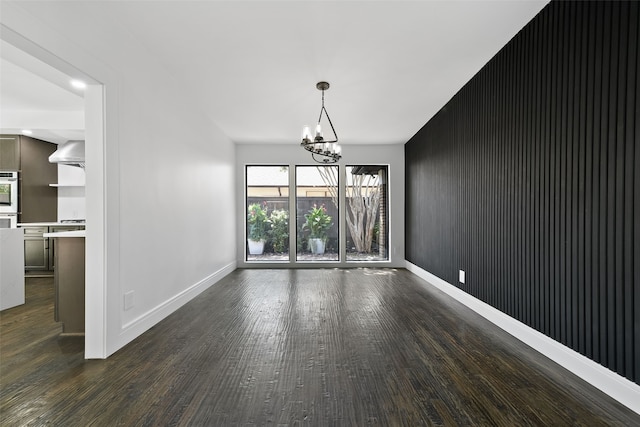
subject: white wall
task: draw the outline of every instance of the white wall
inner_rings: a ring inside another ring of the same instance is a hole
[[[85,172],[82,168],[66,165],[58,164],[58,203],[57,220],[76,219],[86,219],[85,186]]]
[[[389,165],[389,198],[388,202],[389,214],[390,262],[375,262],[376,267],[405,267],[404,248],[404,145],[400,144],[392,145],[375,145],[367,146],[342,144],[342,158],[339,163],[343,168],[345,165],[372,164]],[[238,195],[236,208],[239,213],[238,217],[242,220],[245,210],[245,165],[288,165],[292,168],[296,165],[319,165],[311,159],[311,155],[301,147],[297,141],[293,141],[289,144],[276,145],[262,144],[244,144],[236,146],[236,190]],[[245,244],[238,244],[236,253],[238,265],[242,267],[265,266],[254,263],[245,263]],[[311,265],[301,264],[293,264],[289,266],[301,266],[342,267],[359,265],[352,262],[348,263],[344,262],[328,263]],[[245,242],[244,220],[237,223],[236,238],[238,242]]]
[[[235,268],[236,229],[234,180],[235,154],[234,146],[202,111],[198,104],[146,49],[120,29],[114,31],[112,20],[94,12],[88,2],[2,2],[3,38],[71,73],[76,70],[92,83],[103,84],[103,90],[94,85],[89,100],[92,110],[104,109],[105,117],[86,117],[87,145],[86,179],[87,209],[87,286],[87,357],[107,357]],[[124,310],[124,296],[132,292],[132,308]]]

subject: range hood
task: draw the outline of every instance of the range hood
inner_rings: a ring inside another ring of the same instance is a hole
[[[49,156],[49,162],[85,168],[85,143],[81,140],[71,140],[59,145],[57,150],[53,154]]]

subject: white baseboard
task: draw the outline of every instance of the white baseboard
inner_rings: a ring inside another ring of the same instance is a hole
[[[236,269],[237,265],[235,261],[230,263],[161,304],[134,319],[123,326],[118,339],[118,347],[109,352],[108,356],[124,346],[194,298],[214,284]]]
[[[430,285],[439,289],[490,321],[499,327],[600,390],[640,415],[640,386],[573,350],[500,311],[432,274],[407,261],[405,266],[408,270],[424,280]]]

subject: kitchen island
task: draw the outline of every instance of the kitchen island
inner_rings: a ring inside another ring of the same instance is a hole
[[[84,335],[85,329],[85,230],[75,230],[49,233],[45,233],[43,237],[55,239],[56,250],[55,254],[54,287],[55,291],[54,302],[54,319],[62,324],[62,335]]]
[[[14,228],[8,229],[0,229],[0,310],[3,310],[20,305],[25,304],[25,286],[23,266],[24,264],[24,255],[22,249],[24,243],[23,230]]]
[[[45,237],[44,234],[75,230],[84,229],[85,225],[84,221],[74,222],[68,221],[22,223],[17,226],[24,229],[24,251],[25,255],[24,264],[24,270],[31,275],[38,274],[50,275],[54,269],[55,249],[55,239]]]

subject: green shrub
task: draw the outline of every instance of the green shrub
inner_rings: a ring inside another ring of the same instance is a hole
[[[251,204],[248,208],[247,220],[249,227],[249,233],[248,238],[255,241],[266,240],[268,236],[269,220],[267,214],[266,201],[263,208],[259,203]]]
[[[270,227],[269,234],[274,251],[280,253],[287,251],[289,239],[289,218],[288,211],[280,209],[281,210],[273,210],[269,217]]]

